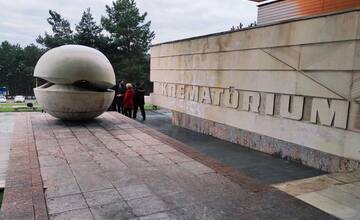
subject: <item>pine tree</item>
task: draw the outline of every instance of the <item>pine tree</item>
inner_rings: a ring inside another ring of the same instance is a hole
[[[23,58],[22,62],[23,62],[25,67],[22,73],[24,80],[22,84],[20,85],[23,85],[24,92],[21,94],[26,95],[33,95],[33,89],[35,86],[35,78],[33,77],[35,66],[37,62],[43,54],[45,51],[45,49],[42,49],[33,44],[30,44],[23,48]]]
[[[33,71],[36,63],[44,51],[36,46],[32,44],[23,48],[17,44],[13,45],[6,41],[5,41],[0,44],[0,87],[6,86],[9,91],[10,95],[33,95],[33,88],[35,85],[33,77]]]
[[[67,44],[71,44],[74,43],[72,32],[70,25],[71,24],[58,13],[56,11],[50,10],[49,11],[50,16],[47,20],[47,21],[52,27],[52,29],[53,35],[51,35],[46,32],[45,31],[45,36],[43,37],[39,35],[37,39],[36,38],[37,43],[38,43],[44,46],[48,49],[49,49],[63,45]]]
[[[101,23],[103,27],[110,35],[109,43],[112,49],[113,50],[108,52],[111,54],[110,58],[115,68],[117,77],[126,79],[128,81],[144,81],[149,79],[149,60],[147,55],[151,42],[154,38],[154,32],[150,30],[151,21],[145,22],[147,13],[140,14],[139,9],[138,9],[134,0],[118,0],[113,2],[111,7],[106,4],[106,10],[107,16],[101,18]]]
[[[87,8],[87,10],[83,12],[83,14],[81,20],[77,26],[76,24],[76,32],[74,36],[75,43],[86,46],[92,47],[98,49],[99,49],[103,48],[102,44],[106,43],[104,37],[101,33],[103,29],[99,26],[98,26],[94,20],[90,11],[90,8]]]

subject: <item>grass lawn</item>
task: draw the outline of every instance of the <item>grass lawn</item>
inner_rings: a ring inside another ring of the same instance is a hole
[[[154,110],[158,109],[158,107],[154,105],[146,103],[144,107],[146,111],[147,110]]]
[[[1,107],[5,107],[20,106],[26,106],[26,103],[0,103],[0,109]]]
[[[0,103],[0,112],[30,112],[34,111],[32,108],[28,108],[26,105],[26,103]],[[35,109],[36,107],[35,112],[36,111],[41,111],[41,109],[37,104],[36,102],[33,102]]]
[[[16,110],[15,108],[5,107],[7,108],[0,108],[0,112],[33,112],[35,111],[31,108],[27,108],[21,109]],[[36,108],[35,110],[36,112],[40,112],[41,110],[41,108]]]
[[[0,112],[29,112],[40,111],[42,110],[39,106],[35,106],[35,109],[26,107],[27,106],[4,106],[4,107],[0,105]],[[17,108],[17,107],[21,107],[22,108]]]

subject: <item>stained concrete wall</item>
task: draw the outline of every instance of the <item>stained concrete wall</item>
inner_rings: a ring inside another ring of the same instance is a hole
[[[154,83],[154,92],[151,96],[152,103],[174,111],[239,129],[248,132],[273,138],[291,144],[349,160],[353,165],[350,169],[357,168],[360,155],[360,10],[353,11],[319,17],[235,32],[217,34],[156,45],[151,48],[151,79]],[[185,127],[193,127],[181,124]]]

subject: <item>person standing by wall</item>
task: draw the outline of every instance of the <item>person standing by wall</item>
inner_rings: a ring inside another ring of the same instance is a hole
[[[137,111],[140,106],[140,108],[143,120],[147,119],[146,118],[145,110],[144,108],[145,102],[144,98],[145,94],[145,90],[142,85],[143,84],[137,83],[135,85],[134,105],[134,107],[133,118],[136,119],[137,115]]]
[[[134,107],[134,92],[132,84],[128,83],[126,85],[126,90],[123,101],[124,114],[128,117],[132,118],[132,110]]]
[[[118,84],[116,85],[113,87],[112,86],[112,90],[114,90],[115,91],[114,96],[113,102],[112,103],[108,110],[109,111],[117,111],[118,98],[118,94],[119,90]]]
[[[126,88],[124,80],[120,80],[119,82],[117,98],[117,111],[120,113],[125,114],[124,110],[123,105],[124,96],[126,91]]]

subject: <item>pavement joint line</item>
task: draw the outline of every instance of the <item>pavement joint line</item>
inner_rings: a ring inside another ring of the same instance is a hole
[[[47,197],[49,199],[64,198],[65,197],[78,195],[82,194],[81,195],[83,194],[80,192],[78,193],[72,193],[64,195],[57,196]],[[95,191],[88,191],[91,192],[97,192]],[[88,193],[87,191],[86,193]]]
[[[35,143],[35,138],[29,115],[29,113],[24,113],[16,116],[15,118],[14,131],[12,135],[10,149],[9,163],[11,166],[13,160],[18,158],[11,156],[15,153],[13,149],[15,146],[18,152],[18,147],[25,153],[28,158],[27,162],[32,164],[31,157],[33,152],[35,157],[36,157],[35,168],[31,169],[37,171],[40,178],[40,182],[34,184],[34,172],[30,173],[31,178],[25,183],[26,187],[21,186],[23,184],[17,185],[15,183],[20,180],[16,179],[17,175],[16,172],[12,174],[13,182],[7,184],[15,184],[12,188],[5,184],[4,198],[1,211],[2,217],[5,219],[11,219],[17,215],[21,214],[23,218],[28,218],[33,217],[39,219],[48,219],[49,217],[47,211],[43,183],[39,165],[38,157],[35,146],[30,143]],[[31,204],[27,203],[22,200],[23,192],[24,189],[31,197]],[[22,140],[20,146],[17,140],[17,136],[19,133],[25,136]],[[17,201],[15,210],[23,210],[19,213],[14,213],[13,200]],[[30,169],[24,165],[26,164],[21,164],[19,168],[24,169]],[[21,208],[29,208],[30,204],[32,212],[28,209],[27,212]],[[10,167],[5,178],[10,178],[8,175],[12,167]],[[34,147],[35,152],[29,148]],[[34,195],[36,192],[41,194]]]
[[[253,181],[253,186],[257,187],[255,189],[251,187],[250,189],[254,190],[254,192],[260,192],[265,191],[274,190],[275,188],[263,184],[257,181],[243,173],[234,168],[221,163],[221,162],[216,160],[216,159],[201,153],[195,150],[183,143],[179,141],[165,135],[134,120],[125,117],[125,120],[123,117],[122,119],[147,134],[157,139],[175,149],[183,153],[196,161],[201,163],[206,166],[209,167],[218,173],[224,176],[229,178],[234,182],[239,184],[240,182],[238,181],[239,177],[243,178],[245,177]],[[120,115],[112,112],[109,114],[116,118]],[[206,160],[211,161],[209,164]]]
[[[219,170],[215,168],[217,167],[209,167],[215,170],[217,172],[226,177],[230,177],[231,180],[235,182],[237,182],[231,177],[235,177],[233,175],[229,175],[229,172],[226,172],[226,170],[224,169],[225,172],[220,172],[219,171]],[[196,157],[192,157],[195,160],[207,166],[210,164],[204,163],[204,161],[200,159],[200,161],[198,156],[194,156]],[[184,154],[191,157],[192,156],[192,154],[186,151],[182,151]],[[228,168],[226,167],[227,166],[221,164],[220,166],[223,166],[224,168]],[[229,170],[233,171],[233,168],[229,167],[228,167]],[[171,142],[167,142],[167,144],[171,144]],[[147,132],[146,130],[145,132]],[[235,173],[234,175],[236,175]]]
[[[44,182],[42,177],[40,164],[39,157],[36,144],[36,138],[32,124],[32,120],[30,114],[31,113],[26,113],[27,117],[27,121],[30,122],[31,132],[32,130],[32,135],[34,142],[35,153],[37,162],[37,168],[38,168],[41,179],[41,183],[43,190],[43,197],[45,205],[46,210],[46,214],[48,220],[49,218],[49,216],[47,207],[47,202],[45,196],[45,191]],[[34,212],[35,214],[35,209]]]
[[[93,219],[95,219],[94,215],[93,214],[87,201],[86,200],[81,188],[75,175],[70,165],[69,161],[65,158],[64,159],[72,174],[76,182],[76,183],[80,190],[80,193],[75,194],[73,195],[81,194],[81,195],[85,202],[91,214]],[[59,143],[58,138],[57,139],[54,131],[52,127],[50,125],[50,130],[51,130],[57,143],[57,146],[61,151],[64,156],[65,154]],[[48,125],[49,123],[48,119],[45,115],[44,117],[47,122]],[[68,196],[70,195],[64,195],[64,197]],[[56,198],[58,197],[53,197]],[[73,210],[68,210],[71,211]]]
[[[98,123],[98,125],[104,128],[104,130],[105,130],[111,135],[112,135],[112,137],[116,138],[115,135],[112,134],[108,131],[105,127]],[[150,196],[146,196],[137,198],[136,199],[143,198],[152,197]],[[159,195],[155,193],[154,194],[159,197],[161,195]],[[107,148],[106,145],[107,144],[104,144],[106,148]],[[119,190],[115,187],[115,188],[117,191]],[[141,154],[140,157],[141,157],[143,158]],[[107,149],[110,150],[111,152],[111,149]],[[120,157],[119,159],[121,160]],[[162,165],[165,166],[167,165]],[[134,200],[135,200],[135,199],[131,199]],[[116,117],[115,119],[117,119]],[[119,141],[121,141],[120,139]],[[161,154],[160,152],[159,154]],[[156,167],[158,167],[157,165]],[[130,199],[129,201],[131,201]],[[201,203],[200,201],[199,203]],[[181,206],[180,208],[182,208]],[[161,212],[163,212],[162,210]],[[120,192],[119,193],[120,195]]]
[[[215,165],[223,167],[225,171],[230,171],[234,172],[238,171],[232,167],[223,164],[219,161],[216,160],[216,159],[209,156],[203,154],[191,148],[185,144],[180,142],[181,141],[176,140],[161,133],[160,132],[148,127],[143,128],[145,129],[138,128],[141,130],[146,133],[154,137],[154,136],[177,150],[178,150],[191,158],[205,165],[205,166],[209,166],[209,164],[204,162],[203,158],[210,159],[212,163],[213,162],[218,163]],[[229,172],[218,172],[221,174],[226,174]],[[134,123],[138,123],[140,122],[134,121],[132,122]],[[209,167],[213,169],[217,167]],[[219,170],[214,169],[217,171]]]
[[[72,212],[73,211],[77,211],[85,209],[88,209],[86,208],[78,208],[70,210],[69,210],[57,213],[51,214],[51,215],[55,216],[60,215],[66,213]]]
[[[120,197],[129,208],[131,208],[131,207],[125,199],[121,194],[113,183],[109,180],[108,180],[112,186],[114,188],[109,188],[111,189],[115,189],[118,194]],[[98,140],[104,145],[106,149],[110,150],[112,152],[111,150],[107,148],[106,144],[95,135],[94,136],[94,132],[93,132],[87,127],[82,124],[82,126],[86,128],[87,130],[88,131]],[[93,218],[95,218],[93,214],[93,212],[90,207],[88,203],[85,199],[85,201],[87,204],[90,210],[90,211],[93,216]],[[77,135],[73,132],[74,131],[70,129],[73,134],[80,143],[80,140],[79,140]],[[94,160],[93,154],[89,156]],[[133,212],[132,213],[135,217],[135,214]],[[86,197],[83,195],[84,198]],[[106,178],[108,179],[109,178],[105,177]],[[80,189],[81,191],[81,188]]]
[[[141,130],[146,133],[152,136],[153,135],[158,138],[160,138],[163,140],[160,140],[164,142],[172,147],[174,146],[174,141],[175,143],[175,149],[176,149],[184,153],[184,154],[189,156],[190,153],[190,156],[192,152],[189,153],[186,148],[187,147],[185,144],[181,143],[178,141],[165,136],[164,135],[157,131],[148,127],[143,129],[139,128],[139,130]],[[228,169],[227,172],[219,173],[221,174],[225,173],[226,174],[223,176],[229,177],[232,181],[237,180],[231,177],[233,177],[238,175],[235,170],[235,174],[234,172],[234,168],[233,170],[232,167],[228,167],[223,165],[219,162],[218,166],[223,166],[223,168]],[[200,154],[199,156],[193,157],[193,159],[207,166],[209,166],[209,163],[204,163],[204,161],[202,160],[209,158],[208,156],[204,156]],[[269,190],[279,190],[274,187],[270,186],[272,188]],[[217,167],[210,166],[212,168],[218,171]],[[213,162],[214,162],[214,158],[209,159]],[[187,150],[182,150],[181,148],[185,148]],[[165,141],[161,138],[165,137]],[[232,171],[233,175],[230,175]],[[135,122],[133,123],[137,123],[139,122]],[[238,181],[234,181],[237,182],[238,184]]]
[[[111,183],[115,189],[127,205],[131,208],[129,202],[132,201],[140,199],[148,198],[149,197],[153,197],[152,195],[148,196],[141,197],[129,200],[126,200],[116,187]],[[108,148],[104,142],[94,135],[94,133],[89,129],[88,129],[96,138],[104,144],[105,148],[106,148],[110,151],[113,152],[112,150]],[[105,131],[113,137],[115,136],[109,132],[105,127],[98,123],[97,124],[101,127],[102,127]],[[138,216],[134,213],[132,214],[137,217],[141,217],[143,216]],[[155,193],[154,192],[155,196],[159,197],[160,196]],[[158,213],[162,212],[167,211],[169,210],[163,210]],[[157,214],[155,213],[151,213],[150,215]],[[121,160],[119,157],[118,159],[121,161]],[[149,216],[147,215],[142,215],[145,216]],[[125,165],[127,166],[126,163]],[[128,168],[130,168],[129,166]],[[101,116],[100,117],[101,119]]]
[[[112,188],[107,188],[110,189],[115,189],[118,194],[123,200],[124,201],[126,202],[122,195],[120,194],[116,188],[111,182],[112,181],[109,181],[112,186]],[[87,204],[91,213],[93,216],[93,218],[95,218],[92,210],[91,209],[91,208],[86,199],[85,200],[85,201]],[[93,132],[91,132],[91,130],[85,126],[84,126],[88,131],[96,137],[96,139],[97,139],[101,142],[102,142],[99,138],[95,136]],[[77,135],[73,132],[74,131],[70,129],[73,134],[80,143],[80,140],[79,140]],[[89,156],[93,159],[94,159],[93,155],[88,154],[90,155]],[[95,190],[93,191],[88,191],[91,192],[95,192],[99,190]],[[85,198],[84,194],[83,197]],[[126,204],[130,207],[127,203]],[[87,191],[86,193],[88,193]],[[110,202],[109,204],[111,204]],[[81,191],[81,188],[80,189]]]

